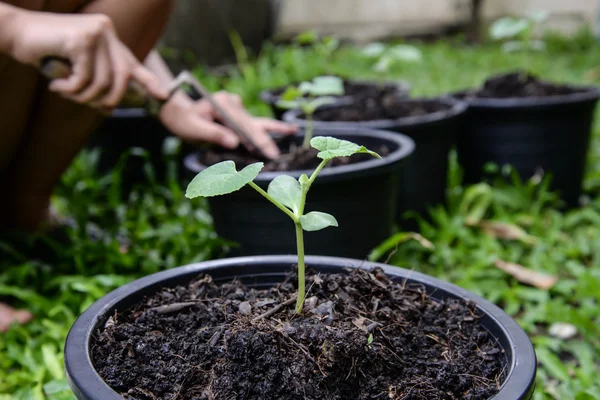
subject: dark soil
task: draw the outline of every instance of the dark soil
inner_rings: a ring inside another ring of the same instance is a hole
[[[278,144],[282,152],[281,156],[277,160],[267,161],[260,159],[241,146],[234,151],[220,148],[216,148],[199,153],[199,161],[206,166],[210,166],[226,160],[230,160],[234,161],[238,170],[246,166],[259,161],[266,163],[262,172],[273,171],[278,171],[282,172],[314,169],[320,164],[321,159],[317,158],[318,151],[312,147],[307,149],[296,143],[296,139],[291,136],[287,136],[278,140]],[[372,155],[358,154],[350,157],[342,157],[332,160],[327,167],[345,165],[372,159]],[[385,145],[377,149],[371,149],[383,157],[389,154],[389,150]]]
[[[398,86],[390,83],[360,82],[343,79],[344,93],[342,97],[363,98],[384,99],[397,97],[406,93],[400,91]],[[273,95],[278,96],[284,93],[288,86],[271,91]]]
[[[441,111],[448,110],[451,106],[448,104],[433,100],[409,100],[396,97],[389,97],[384,99],[364,98],[356,100],[352,105],[325,107],[316,111],[313,115],[313,119],[319,121],[340,121],[355,122],[379,120],[393,120],[410,117],[421,116]]]
[[[288,399],[350,400],[385,399],[488,399],[496,393],[504,377],[502,369],[504,356],[501,349],[480,325],[476,305],[457,301],[437,302],[427,295],[422,287],[392,282],[380,269],[370,271],[354,270],[348,274],[320,275],[308,272],[307,285],[310,289],[303,314],[294,314],[295,277],[268,290],[249,289],[237,281],[217,286],[209,275],[202,275],[185,287],[166,288],[122,314],[111,317],[92,348],[92,356],[96,369],[108,385],[128,399],[234,399],[243,400]],[[281,307],[270,316],[263,314]]]
[[[567,85],[561,85],[541,80],[535,76],[526,72],[520,71],[516,71],[508,73],[494,76],[486,80],[481,88],[476,90],[464,92],[458,96],[465,98],[517,98],[557,96],[583,92],[586,90],[578,88],[574,88]]]

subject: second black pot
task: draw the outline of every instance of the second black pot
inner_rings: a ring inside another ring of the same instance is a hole
[[[428,114],[391,120],[377,120],[356,122],[334,121],[313,121],[313,126],[317,129],[334,129],[341,132],[350,129],[380,129],[392,131],[409,136],[415,143],[415,153],[407,162],[398,177],[398,195],[396,217],[403,229],[416,229],[415,221],[407,220],[403,216],[406,211],[413,211],[424,215],[428,208],[445,202],[449,159],[449,154],[456,142],[456,137],[461,127],[462,119],[467,107],[465,103],[451,98],[425,99],[415,99],[403,100],[397,104],[414,102],[437,103],[444,105],[446,109]],[[284,114],[284,120],[306,128],[306,121],[301,111],[297,110],[292,110]],[[335,105],[331,107],[354,107],[351,105]]]
[[[557,190],[568,206],[576,206],[582,191],[582,185],[595,107],[600,93],[597,88],[587,88],[584,92],[548,97],[492,99],[476,98],[468,100],[469,107],[464,122],[464,127],[458,139],[457,148],[459,163],[464,167],[464,178],[467,183],[479,182],[485,178],[484,166],[488,163],[493,163],[499,166],[509,164],[516,170],[522,179],[527,179],[533,176],[539,169],[552,174],[552,189]]]
[[[348,79],[345,81],[346,91],[348,91],[348,87],[351,86],[356,90],[363,88],[378,86],[378,90],[384,92],[390,96],[394,96],[398,98],[407,98],[409,95],[411,87],[409,83],[400,81],[388,81],[379,83],[375,81]],[[262,101],[270,106],[275,118],[282,120],[284,114],[287,110],[277,106],[277,103],[280,99],[280,95],[282,94],[286,87],[283,88],[264,90],[260,92],[259,96]],[[352,92],[339,97],[339,102],[344,103],[351,102],[353,99]]]
[[[334,215],[339,224],[339,228],[328,228],[321,231],[305,233],[305,246],[307,254],[326,255],[336,255],[364,259],[374,247],[378,245],[392,233],[396,209],[397,187],[395,183],[403,163],[414,150],[414,142],[406,136],[390,132],[366,129],[351,128],[344,131],[321,129],[315,130],[315,136],[331,136],[351,141],[373,150],[385,144],[391,153],[382,159],[375,159],[347,165],[325,168],[313,184],[307,198],[306,212],[321,211]],[[232,255],[296,254],[296,244],[294,226],[290,219],[251,188],[245,187],[239,191],[223,196],[208,198],[216,232],[222,237],[238,243],[239,247],[232,250]],[[303,172],[310,176],[313,171],[293,171],[289,172],[261,172],[254,182],[266,190],[272,179],[284,173],[298,179]],[[206,168],[195,153],[186,157],[185,164],[192,177]],[[304,134],[297,134],[297,140],[300,144]]]

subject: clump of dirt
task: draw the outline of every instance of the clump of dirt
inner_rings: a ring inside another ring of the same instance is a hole
[[[286,281],[269,289],[251,289],[236,281],[216,286],[210,275],[201,275],[187,285],[163,289],[125,312],[111,317],[91,348],[95,368],[109,386],[128,399],[233,399],[244,400],[287,399],[352,400],[383,399],[488,399],[496,393],[503,378],[504,353],[480,323],[478,310],[474,304],[456,300],[438,301],[430,297],[420,285],[395,283],[380,269],[355,269],[347,273],[321,275],[309,270],[307,276],[308,293],[303,314],[294,313],[295,277],[291,273]]]
[[[239,169],[256,162],[265,162],[262,172],[273,171],[283,172],[315,169],[319,165],[322,160],[317,157],[318,151],[312,147],[308,148],[304,148],[300,145],[298,145],[295,138],[291,136],[287,136],[277,140],[282,153],[277,160],[270,160],[266,161],[249,152],[245,147],[241,146],[234,150],[229,150],[220,148],[216,148],[198,153],[198,161],[206,166],[210,166],[223,161],[232,160]],[[350,157],[342,157],[334,159],[328,163],[327,167],[346,165],[365,161],[373,158],[372,156],[363,154],[357,154]],[[373,150],[383,157],[388,155],[391,152],[387,146],[381,146]]]
[[[481,88],[474,90],[461,93],[458,97],[467,98],[519,98],[542,97],[557,96],[585,92],[586,89],[576,88],[566,85],[562,85],[544,81],[532,74],[522,71],[514,71],[507,73],[493,76],[486,80]]]

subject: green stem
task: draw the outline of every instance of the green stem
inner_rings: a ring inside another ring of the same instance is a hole
[[[298,210],[297,218],[299,219],[303,214],[304,216],[304,211],[307,194],[312,184],[321,170],[322,170],[328,161],[323,159],[319,165],[311,175],[306,184],[302,186],[302,190],[300,202]]]
[[[300,314],[302,312],[304,299],[305,299],[305,275],[304,248],[303,233],[303,229],[300,223],[296,221],[295,225],[296,231],[297,248],[298,258],[298,295],[296,305],[296,313]]]
[[[312,112],[305,112],[306,118],[306,129],[304,138],[302,146],[304,148],[309,148],[310,146],[310,141],[313,135],[313,119]]]
[[[293,223],[298,223],[298,217],[291,212],[291,211],[281,204],[261,188],[253,182],[249,182],[249,185],[254,189],[260,194],[285,213],[287,215],[295,222]]]

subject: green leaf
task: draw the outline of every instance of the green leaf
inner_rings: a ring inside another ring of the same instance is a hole
[[[536,354],[540,362],[543,366],[551,375],[560,380],[564,382],[569,382],[570,378],[568,371],[564,363],[553,353],[549,349],[545,348],[536,349]]]
[[[338,223],[336,219],[331,215],[326,213],[320,212],[310,212],[300,217],[300,221],[302,228],[306,231],[316,231],[321,230],[327,227],[332,226],[337,227]]]
[[[419,48],[409,45],[397,45],[389,49],[388,54],[392,59],[400,61],[411,62],[418,62],[422,61],[422,54]]]
[[[382,43],[378,42],[374,42],[374,43],[369,44],[362,49],[361,54],[366,57],[371,58],[378,57],[382,55],[386,49],[386,46]]]
[[[302,107],[303,111],[307,114],[311,114],[318,108],[324,105],[332,104],[336,102],[337,101],[335,97],[332,97],[326,96],[324,97],[320,97],[313,100],[307,103]]]
[[[294,86],[289,86],[284,92],[281,96],[280,95],[281,100],[290,101],[302,96],[302,91],[298,88]]]
[[[367,343],[368,345],[372,344],[373,340],[373,335],[374,334],[370,333],[367,339]]]
[[[303,102],[296,100],[279,100],[276,102],[276,106],[283,109],[296,109],[300,107],[303,103]]]
[[[296,179],[286,175],[282,175],[277,177],[269,184],[267,192],[276,200],[296,213],[298,212],[301,199],[301,192],[302,192],[300,184]]]
[[[344,94],[344,90],[343,81],[341,78],[334,76],[320,76],[314,78],[312,84],[311,91],[311,95],[316,96],[328,96],[326,95],[340,96]]]
[[[187,188],[185,196],[190,199],[198,197],[208,197],[222,195],[234,192],[238,190],[256,178],[264,166],[262,162],[252,164],[237,172],[233,161],[224,161],[207,168],[199,173],[190,183]]]
[[[348,157],[354,154],[365,153],[381,159],[380,155],[364,147],[348,141],[331,137],[319,136],[311,139],[310,143],[312,147],[320,151],[317,155],[320,158],[324,160],[329,160],[338,157]]]
[[[313,43],[317,41],[319,38],[318,32],[314,31],[306,31],[298,34],[294,39],[296,43],[304,45],[308,45]]]
[[[512,38],[516,37],[522,33],[527,30],[529,25],[527,21],[522,19],[517,19],[510,17],[505,17],[499,19],[493,23],[490,29],[490,35],[493,39],[498,40]]]

